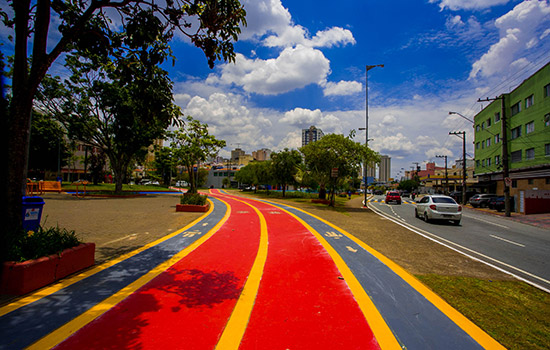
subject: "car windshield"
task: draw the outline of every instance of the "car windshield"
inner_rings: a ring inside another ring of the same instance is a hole
[[[456,203],[452,198],[440,197],[432,197],[433,202],[436,203],[450,203],[454,204]]]

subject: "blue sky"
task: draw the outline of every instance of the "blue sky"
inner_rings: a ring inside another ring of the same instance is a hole
[[[174,67],[167,67],[175,83],[176,102],[190,115],[209,124],[211,133],[227,141],[228,147],[220,153],[227,156],[230,150],[239,146],[249,153],[263,147],[276,150],[301,146],[301,129],[314,125],[329,133],[349,134],[350,130],[365,126],[365,65],[385,64],[385,68],[376,68],[369,71],[369,131],[370,145],[374,150],[392,157],[392,176],[396,176],[401,169],[409,170],[413,162],[435,161],[442,166],[444,161],[434,155],[448,155],[451,163],[462,155],[462,140],[449,131],[467,131],[467,153],[473,157],[473,131],[471,123],[456,115],[449,115],[448,111],[456,111],[471,118],[483,107],[478,98],[493,97],[512,89],[550,60],[550,5],[548,1],[473,0],[326,1],[245,0],[248,24],[235,47],[238,56],[235,64],[218,63],[213,70],[209,69],[201,52],[182,40],[172,44],[178,60]],[[357,131],[356,141],[364,141],[365,134]]]
[[[171,44],[177,59],[175,66],[166,66],[174,83],[174,99],[185,113],[208,124],[211,133],[229,145],[219,153],[228,158],[231,149],[240,147],[248,153],[263,148],[277,150],[301,147],[301,129],[314,125],[328,133],[347,134],[365,125],[365,65],[385,64],[385,68],[375,68],[369,71],[369,145],[376,151],[392,158],[392,177],[410,169],[414,162],[435,161],[443,167],[443,160],[434,155],[448,155],[450,165],[462,156],[462,140],[448,132],[466,131],[468,158],[473,157],[473,129],[471,123],[448,111],[456,111],[471,119],[484,105],[477,98],[494,97],[510,91],[550,60],[550,0],[338,0],[241,0],[247,11],[247,25],[235,46],[236,63],[217,62],[215,69],[209,69],[203,53],[180,34]],[[5,53],[10,54],[7,28],[0,27]],[[61,57],[52,66],[49,73],[63,75]],[[356,140],[364,143],[365,132],[357,131]],[[59,37],[54,31],[50,37],[53,44]],[[56,27],[60,19],[52,18],[52,27]],[[6,9],[5,0],[0,0],[1,7]]]

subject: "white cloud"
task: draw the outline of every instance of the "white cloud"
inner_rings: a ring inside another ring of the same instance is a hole
[[[323,86],[324,87],[323,92],[324,96],[338,96],[351,95],[363,91],[363,84],[355,81],[341,81],[337,83],[329,82],[324,83]]]
[[[427,136],[419,135],[416,139],[416,145],[421,146],[438,146],[440,145],[438,141],[431,136]]]
[[[499,29],[500,35],[500,40],[491,46],[489,50],[477,61],[473,64],[469,78],[473,79],[479,76],[487,77],[507,71],[510,66],[513,62],[524,64],[529,62],[524,58],[517,55],[525,55],[527,50],[534,47],[538,42],[540,37],[544,37],[545,33],[539,34],[542,29],[546,30],[550,22],[550,4],[546,1],[534,1],[525,1],[515,6],[512,10],[495,21],[495,26]]]
[[[483,9],[498,5],[506,4],[510,0],[430,0],[429,3],[439,3],[439,7],[443,10],[447,8],[454,11],[461,10],[476,10]]]
[[[301,147],[302,145],[301,136],[301,132],[299,131],[292,131],[287,134],[279,143],[276,148],[275,151],[279,151],[285,149],[285,148],[292,149],[297,149]]]
[[[320,109],[312,110],[301,108],[296,108],[286,112],[279,122],[283,124],[287,124],[302,129],[313,125],[321,129],[325,133],[342,133],[343,131],[341,119],[330,113],[323,113]]]
[[[329,62],[321,51],[300,45],[294,48],[286,48],[277,58],[265,60],[259,59],[248,59],[241,54],[237,54],[235,64],[226,64],[222,66],[222,72],[220,77],[211,75],[206,82],[213,83],[234,84],[241,87],[246,91],[266,95],[273,95],[287,92],[304,87],[310,84],[322,84],[330,72]]]
[[[447,161],[449,166],[449,158],[452,158],[454,155],[452,151],[444,147],[436,147],[430,149],[425,152],[426,157],[431,160],[434,160],[438,155],[441,156],[447,156],[448,160]]]
[[[231,94],[214,93],[207,99],[197,96],[192,98],[184,109],[184,113],[200,121],[209,125],[209,131],[218,138],[226,140],[229,147],[231,143],[239,143],[248,148],[270,147],[273,143],[273,136],[264,132],[272,127],[271,121],[260,112],[253,111],[246,106],[241,97]]]

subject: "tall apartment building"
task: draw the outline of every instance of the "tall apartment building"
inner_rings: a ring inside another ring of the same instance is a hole
[[[312,142],[314,142],[318,140],[324,136],[324,134],[321,129],[319,129],[314,126],[310,126],[310,128],[306,129],[302,129],[302,147]]]
[[[231,151],[231,161],[238,161],[240,157],[245,155],[245,151],[239,148],[237,148]]]
[[[503,148],[502,143],[504,132],[507,136],[508,144],[506,151],[508,156],[509,174],[511,181],[510,195],[514,196],[519,195],[520,191],[531,190],[550,190],[550,63],[547,64],[509,93],[503,94],[504,103],[500,100],[493,101],[474,117],[475,127],[475,171],[480,185],[484,185],[490,192],[502,194],[504,190],[503,171]],[[503,129],[503,112],[506,119],[507,128]]]
[[[381,158],[379,170],[379,181],[382,182],[388,182],[391,176],[391,157],[390,157],[386,155],[382,155]]]

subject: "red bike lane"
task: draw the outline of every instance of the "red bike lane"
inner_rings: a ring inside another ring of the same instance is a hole
[[[79,330],[72,336],[57,346],[56,349],[122,349],[129,348],[152,349],[213,349],[234,308],[255,258],[258,248],[260,233],[258,216],[244,203],[229,199],[226,201],[231,207],[231,214],[226,223],[209,239],[188,255],[101,316]]]
[[[213,193],[231,207],[231,215],[215,234],[192,252],[98,318],[86,325],[58,345],[56,349],[139,348],[144,349],[229,349],[379,349],[378,344],[362,312],[330,256],[311,232],[290,215],[269,204]],[[262,243],[262,220],[268,239]]]

